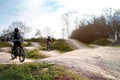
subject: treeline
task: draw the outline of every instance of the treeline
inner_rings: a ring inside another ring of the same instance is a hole
[[[27,34],[30,30],[30,27],[26,26],[26,24],[21,21],[14,21],[16,22],[12,22],[11,26],[10,24],[8,28],[3,30],[1,33],[0,37],[0,41],[11,41],[11,37],[13,33],[15,28],[18,28],[20,30],[20,34],[24,37],[26,33]]]
[[[102,38],[108,38],[116,40],[119,40],[120,36],[120,9],[116,9],[118,10],[114,10],[114,12],[110,12],[110,11],[106,13],[105,13],[104,17],[103,15],[100,17],[92,17],[92,19],[88,21],[84,22],[82,22],[82,25],[80,22],[79,26],[80,27],[76,29],[72,32],[71,37],[71,38],[79,40],[86,43],[89,43]]]

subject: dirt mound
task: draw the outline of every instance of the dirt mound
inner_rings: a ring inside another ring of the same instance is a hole
[[[44,51],[40,50],[39,52],[42,54],[50,57],[57,56],[61,55],[61,53],[55,50],[49,51]]]
[[[120,64],[119,66],[120,60],[120,50],[119,48],[107,47],[98,47],[100,48],[88,49],[89,48],[77,50],[70,52],[68,52],[59,56],[49,58],[37,61],[35,62],[48,62],[50,63],[62,65],[76,72],[81,75],[87,76],[89,78],[93,80],[119,80],[120,78]]]
[[[79,49],[88,48],[85,44],[81,42],[74,39],[70,39],[66,41],[69,45],[76,49]]]

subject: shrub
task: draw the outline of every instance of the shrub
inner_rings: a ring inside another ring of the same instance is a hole
[[[111,41],[106,39],[107,38],[102,38],[104,39],[100,39],[93,42],[90,44],[94,44],[104,46],[108,45],[112,43]]]
[[[38,59],[42,59],[48,57],[44,55],[39,53],[39,50],[35,49],[34,50],[27,52],[26,55],[27,58]]]
[[[55,40],[51,42],[51,49],[53,50],[57,50],[63,53],[64,52],[72,51],[74,49],[72,47],[65,42],[65,40],[64,40],[58,39],[60,40]],[[41,47],[41,50],[46,50],[46,45],[45,45]]]
[[[63,40],[59,40],[55,41],[52,45],[51,43],[51,46],[53,50],[57,50],[61,52],[65,52],[72,51],[74,49]]]
[[[29,42],[26,43],[28,44],[23,43],[22,46],[27,47],[27,46],[31,46],[31,43]]]
[[[7,42],[0,42],[0,48],[3,47],[12,47],[12,44],[11,44]]]
[[[84,23],[79,26],[80,27],[76,29],[72,32],[71,37],[73,39],[75,39],[86,43],[90,43],[96,40],[103,38],[108,38],[109,37],[107,28],[106,27],[107,25],[104,17],[99,17],[101,18],[93,18],[93,21],[86,23],[88,24]]]
[[[60,40],[55,40],[51,42],[51,49],[53,50],[57,50],[63,53],[64,52],[72,51],[74,49],[72,47],[65,42],[65,40],[64,40],[58,39]],[[45,45],[40,48],[42,50],[46,50],[46,45]]]
[[[16,65],[18,64],[10,65],[0,65],[0,79],[3,80],[66,80],[65,77],[66,79],[66,75],[67,76],[67,80],[86,80],[87,79],[83,78],[80,77],[76,74],[70,71],[69,71],[66,69],[64,67],[52,64],[43,63],[37,64],[39,63],[30,63],[28,64],[22,64]]]

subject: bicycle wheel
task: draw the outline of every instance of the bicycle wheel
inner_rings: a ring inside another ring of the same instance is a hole
[[[25,53],[24,49],[21,49],[20,47],[19,58],[20,62],[24,62],[25,58]]]
[[[51,50],[50,44],[48,44],[46,50],[49,51]]]
[[[12,52],[11,55],[12,60],[14,60],[15,56]]]
[[[15,56],[13,50],[12,49],[11,57],[13,61],[15,58]]]

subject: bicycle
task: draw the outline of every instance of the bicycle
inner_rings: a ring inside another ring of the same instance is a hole
[[[25,60],[25,52],[23,48],[20,48],[19,46],[15,49],[17,50],[12,50],[11,57],[13,61],[15,58],[14,52],[16,52],[17,56],[19,56],[19,60],[20,62],[24,62]]]
[[[46,50],[49,51],[51,50],[51,47],[50,42],[48,42]]]

